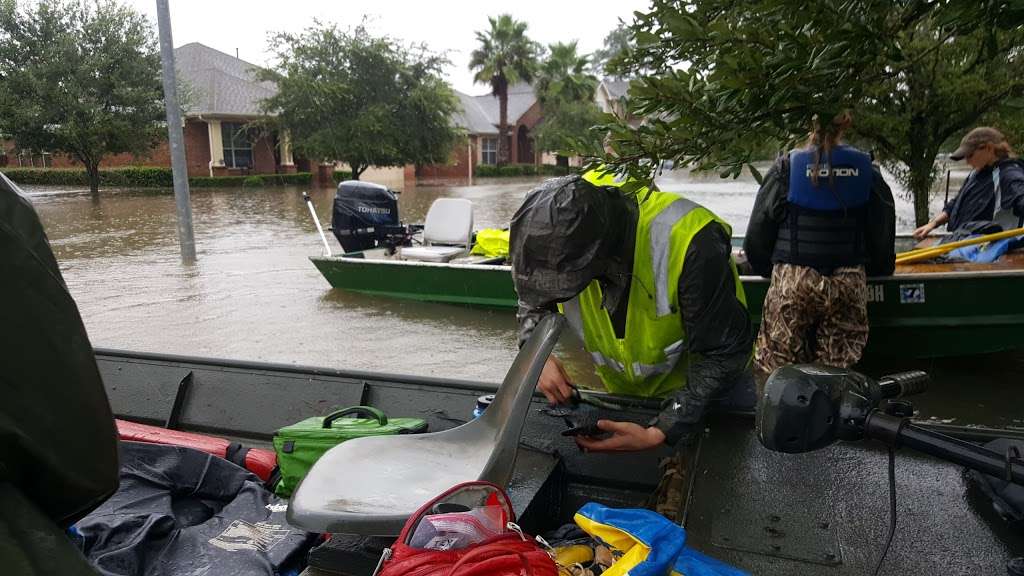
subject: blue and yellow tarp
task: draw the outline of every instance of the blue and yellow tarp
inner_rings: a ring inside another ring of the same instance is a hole
[[[602,576],[748,576],[746,572],[734,568],[685,546],[686,534],[683,528],[657,513],[643,509],[616,509],[589,502],[576,513],[574,520],[582,529],[622,555]]]

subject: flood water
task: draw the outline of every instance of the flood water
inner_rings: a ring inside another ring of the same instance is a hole
[[[516,351],[516,326],[513,312],[387,299],[333,290],[307,258],[323,249],[298,188],[194,190],[192,195],[198,262],[188,267],[179,261],[173,196],[169,190],[110,190],[95,198],[84,190],[27,187],[29,195],[41,217],[94,346],[145,351],[289,363],[500,382]],[[930,371],[938,382],[932,388],[942,392],[916,400],[923,415],[965,423],[1024,427],[1024,411],[1018,389],[1024,381],[1024,353],[868,366],[874,375],[897,369],[921,368]],[[407,187],[399,198],[403,221],[421,222],[433,199],[446,196],[472,199],[476,228],[505,226],[525,195],[540,179],[484,179],[469,185]],[[743,233],[757,187],[752,179],[727,180],[667,171],[658,182],[663,190],[678,191],[713,210],[732,224],[737,235]],[[569,358],[570,372],[582,382],[593,382],[577,341],[564,336],[559,352]],[[333,189],[311,191],[322,222],[328,222]],[[900,230],[912,229],[912,206],[900,199],[898,209]],[[953,174],[953,195],[966,173]],[[933,203],[933,213],[942,206],[941,194]]]

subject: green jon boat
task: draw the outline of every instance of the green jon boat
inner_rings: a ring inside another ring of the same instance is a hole
[[[1011,254],[993,264],[919,264],[899,267],[893,276],[869,279],[868,307],[872,330],[867,353],[873,357],[897,356],[922,358],[977,354],[1024,348],[1024,254]],[[385,249],[372,249],[338,256],[310,258],[332,287],[368,294],[416,300],[514,309],[517,301],[509,266],[498,260],[470,256],[445,263],[410,261],[387,255]],[[754,322],[758,322],[769,281],[755,276],[742,276]]]

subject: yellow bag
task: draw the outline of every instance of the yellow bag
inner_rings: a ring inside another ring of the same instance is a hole
[[[476,233],[476,242],[471,250],[471,254],[489,257],[500,257],[507,258],[509,254],[510,231],[506,229],[482,229]]]

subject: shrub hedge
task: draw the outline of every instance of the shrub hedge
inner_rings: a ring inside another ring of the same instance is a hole
[[[346,180],[350,180],[352,175],[350,171],[333,171],[333,180],[336,184]]]
[[[101,186],[150,187],[173,187],[172,171],[168,168],[152,167],[127,167],[100,170]],[[198,188],[207,187],[253,187],[273,185],[309,185],[312,177],[310,173],[297,173],[293,174],[273,174],[242,176],[189,177],[190,186]],[[9,168],[2,171],[13,181],[20,184],[39,185],[88,186],[88,179],[85,171],[80,169],[55,169]]]
[[[474,176],[479,177],[502,177],[525,176],[559,176],[568,174],[570,168],[554,165],[512,164],[502,166],[486,165],[479,165],[474,168]]]

